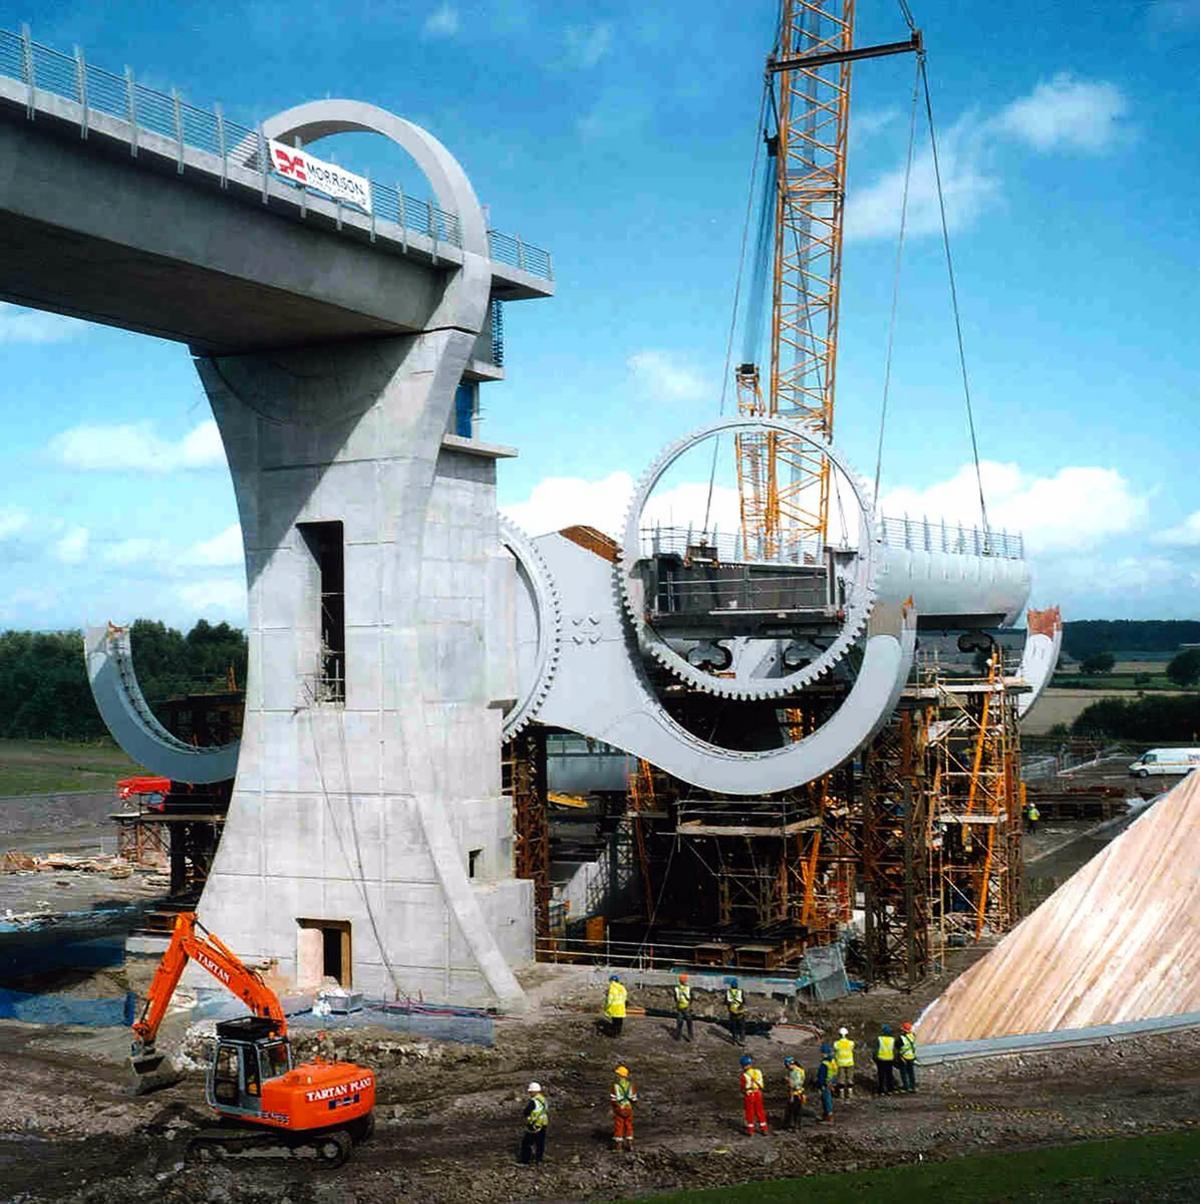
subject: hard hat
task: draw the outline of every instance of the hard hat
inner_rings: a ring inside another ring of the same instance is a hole
[[[831,1055],[833,1051],[831,1046],[828,1042],[821,1045],[821,1053],[827,1057]]]
[[[888,1024],[884,1024],[881,1031],[883,1035],[891,1035],[892,1032],[891,1028]]]
[[[538,1082],[535,1081],[530,1083],[527,1089],[528,1093],[540,1093],[542,1089]]]
[[[727,978],[728,986],[734,987],[738,987],[738,979],[734,977]]]
[[[681,973],[678,977],[680,982],[687,982],[689,977],[687,973]]]
[[[845,1026],[839,1029],[839,1035],[843,1037],[848,1036],[848,1030]]]
[[[751,1065],[753,1061],[752,1057],[745,1053],[739,1060],[741,1066],[745,1067]]]
[[[912,1032],[913,1027],[912,1023],[907,1021],[901,1024],[902,1031],[907,1032]]]
[[[609,975],[609,982],[620,982],[619,976],[615,973]]]
[[[615,1073],[621,1077],[626,1077],[630,1074],[628,1068],[623,1065],[618,1065],[615,1069]]]
[[[785,1065],[790,1065],[794,1064],[795,1060],[792,1055],[786,1055],[783,1060]]]

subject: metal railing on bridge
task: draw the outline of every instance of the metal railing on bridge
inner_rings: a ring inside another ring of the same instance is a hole
[[[218,156],[227,167],[230,153],[241,146],[261,147],[261,131],[227,120],[219,105],[208,111],[185,102],[176,89],[167,94],[138,83],[129,67],[121,76],[88,63],[78,48],[70,55],[33,41],[25,28],[20,34],[0,28],[0,74],[21,82],[28,88],[28,113],[34,115],[37,93],[45,92],[81,105],[85,134],[88,112],[102,113],[129,123],[135,154],[139,130],[171,140],[178,146],[179,169],[182,173],[185,148]],[[397,224],[401,229],[425,234],[437,242],[462,247],[459,217],[393,186],[370,181],[373,208],[377,218]],[[551,253],[514,236],[488,230],[490,258],[546,280],[554,279]],[[275,180],[297,189],[301,186],[275,175]],[[310,184],[307,191],[321,192]]]

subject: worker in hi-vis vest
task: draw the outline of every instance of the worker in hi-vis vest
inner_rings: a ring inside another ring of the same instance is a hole
[[[687,1039],[690,1043],[694,1037],[694,1028],[691,1010],[691,991],[688,974],[682,972],[678,977],[678,981],[673,990],[675,1006],[676,1024],[674,1035],[675,1040],[680,1041],[685,1024],[687,1029]]]
[[[803,1106],[806,1102],[805,1089],[805,1071],[792,1055],[786,1055],[784,1061],[788,1095],[785,1122],[785,1128],[789,1130],[799,1128]]]
[[[877,1093],[881,1095],[892,1094],[895,1088],[893,1075],[896,1052],[896,1042],[889,1025],[885,1024],[881,1027],[881,1032],[876,1041],[875,1058],[877,1073]]]
[[[744,1011],[745,1007],[744,994],[736,978],[731,977],[726,979],[727,987],[725,995],[725,1000],[729,1021],[731,1037],[734,1043],[740,1045],[745,1045],[745,1020]]]
[[[833,1048],[830,1044],[826,1043],[821,1046],[822,1060],[818,1067],[816,1083],[821,1094],[822,1108],[821,1122],[831,1122],[833,1118],[833,1087],[839,1070]]]
[[[627,991],[617,974],[611,974],[609,981],[606,995],[605,1008],[605,1015],[608,1021],[610,1036],[617,1037],[621,1033],[626,1012]]]
[[[832,1045],[837,1068],[836,1092],[839,1096],[846,1099],[852,1098],[854,1082],[855,1060],[854,1054],[855,1042],[849,1037],[847,1028],[843,1027],[839,1029],[839,1038]]]
[[[762,1071],[753,1066],[753,1058],[749,1055],[743,1055],[740,1059],[741,1072],[740,1085],[743,1097],[745,1123],[747,1135],[754,1135],[756,1123],[760,1132],[765,1135],[769,1132],[763,1097],[764,1083]]]
[[[631,1151],[634,1137],[633,1116],[633,1105],[637,1100],[637,1092],[627,1067],[620,1065],[615,1068],[615,1079],[610,1095],[613,1117],[613,1148]]]
[[[525,1125],[521,1143],[520,1160],[523,1164],[533,1163],[540,1164],[544,1156],[546,1132],[548,1124],[548,1109],[546,1100],[539,1083],[531,1082],[527,1088],[529,1097],[523,1113]]]
[[[899,1040],[899,1053],[898,1064],[901,1082],[901,1090],[907,1093],[912,1093],[916,1092],[915,1067],[917,1056],[917,1048],[912,1023],[906,1021],[901,1026],[901,1034]]]

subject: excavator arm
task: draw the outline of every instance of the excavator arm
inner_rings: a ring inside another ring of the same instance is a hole
[[[139,1078],[159,1068],[163,1058],[155,1052],[155,1040],[169,1004],[189,960],[196,962],[249,1007],[253,1015],[276,1021],[279,1036],[287,1036],[287,1021],[278,997],[263,981],[259,974],[245,965],[227,946],[200,924],[194,913],[184,912],[177,917],[171,939],[152,981],[141,1016],[133,1025],[132,1068]]]

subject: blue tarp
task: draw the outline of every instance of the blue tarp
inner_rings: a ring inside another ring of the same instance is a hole
[[[91,1027],[127,1027],[134,1022],[137,998],[130,992],[119,998],[88,999],[56,994],[30,994],[0,987],[0,1019],[10,1019],[28,1023],[52,1025],[73,1025]]]

